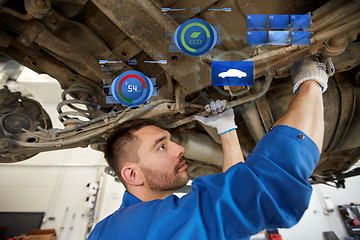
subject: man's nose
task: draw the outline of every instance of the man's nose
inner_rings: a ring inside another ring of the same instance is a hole
[[[184,154],[184,150],[185,150],[182,146],[175,143],[174,142],[174,146],[175,146],[177,150],[176,153],[177,151],[177,156],[180,157]]]

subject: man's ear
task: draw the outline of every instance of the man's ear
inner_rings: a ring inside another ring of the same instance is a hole
[[[121,175],[124,180],[128,185],[135,186],[139,186],[144,184],[144,182],[142,178],[139,170],[137,166],[137,164],[132,163],[128,163],[122,168],[121,173]]]

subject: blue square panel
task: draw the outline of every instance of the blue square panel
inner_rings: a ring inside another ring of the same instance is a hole
[[[267,15],[247,15],[247,29],[267,29]]]
[[[284,30],[289,29],[289,15],[269,15],[269,29],[275,29]]]
[[[254,66],[252,61],[212,61],[211,66],[211,80],[213,86],[252,86],[254,81]]]
[[[290,28],[293,29],[310,29],[311,27],[311,15],[307,14],[308,15],[291,15],[290,18]]]
[[[291,45],[310,45],[311,41],[311,32],[309,31],[291,31],[290,36],[291,41]]]
[[[267,45],[267,31],[247,31],[247,44],[250,45]]]
[[[289,31],[269,31],[269,45],[289,45]]]

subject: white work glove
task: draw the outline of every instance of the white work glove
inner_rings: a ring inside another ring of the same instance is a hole
[[[322,89],[323,94],[327,88],[328,78],[334,74],[335,70],[332,62],[330,58],[323,58],[319,53],[299,61],[292,64],[290,71],[291,71],[292,81],[294,85],[293,89],[293,93],[297,93],[296,92],[302,83],[308,80],[315,80],[320,85]]]
[[[206,125],[217,129],[218,134],[221,135],[237,128],[237,125],[235,124],[234,117],[234,112],[232,108],[225,110],[226,105],[227,101],[225,100],[216,100],[205,106],[205,110],[210,113],[211,113],[215,114],[207,117],[197,116],[195,116],[192,118]]]

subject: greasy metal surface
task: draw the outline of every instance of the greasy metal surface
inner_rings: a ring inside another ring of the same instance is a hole
[[[98,97],[95,91],[91,87],[87,86],[78,85],[74,84],[67,89],[62,93],[62,99],[63,101],[58,104],[57,109],[59,116],[59,121],[63,122],[64,126],[71,125],[76,125],[84,121],[84,119],[90,120],[94,118],[99,115],[97,107],[99,102]],[[61,109],[66,106],[72,110],[69,111],[64,111]],[[78,117],[82,117],[82,119]]]
[[[50,129],[52,126],[51,121],[48,115],[38,102],[25,97],[21,97],[21,93],[11,93],[6,86],[0,90],[0,154],[1,152],[0,162],[12,162],[13,157],[7,157],[3,155],[14,150],[12,140],[18,134],[36,131],[39,127],[43,129]],[[16,154],[19,160],[24,160],[38,153],[38,152],[33,153],[25,151],[23,154]],[[23,140],[27,142],[36,142],[39,138],[32,136],[33,137],[28,136]]]
[[[210,79],[198,78],[194,70],[194,66],[198,64],[198,59],[189,56],[183,55],[174,63],[172,63],[171,56],[168,52],[168,47],[164,40],[164,33],[167,32],[174,33],[176,28],[178,25],[172,20],[165,17],[158,6],[157,7],[153,1],[131,0],[121,1],[120,3],[109,0],[93,0],[92,2],[103,12],[130,38],[153,59],[160,59],[161,54],[169,63],[165,66],[162,66],[168,74],[178,82],[184,90],[184,93],[188,92],[191,93],[199,89],[198,85],[202,88],[210,85]],[[210,71],[210,65],[206,65],[206,70]],[[182,65],[181,69],[179,69],[178,65]],[[197,83],[194,79],[198,80]]]
[[[289,75],[289,64],[319,51],[332,57],[338,74],[329,80],[329,88],[324,95],[325,115],[325,128],[324,151],[315,174],[346,171],[360,156],[355,149],[360,146],[360,127],[359,58],[359,40],[355,41],[360,31],[360,1],[335,0],[331,1],[291,0],[270,1],[260,0],[200,0],[196,1],[154,0],[127,0],[123,1],[101,0],[81,0],[73,1],[51,0],[25,0],[26,6],[22,0],[0,1],[0,52],[39,73],[47,73],[58,80],[64,91],[76,85],[83,89],[90,88],[97,98],[92,100],[80,93],[73,92],[71,96],[77,101],[89,106],[84,112],[77,111],[79,115],[92,116],[86,121],[77,121],[63,129],[35,129],[27,132],[13,133],[10,137],[0,138],[1,159],[20,161],[39,152],[90,145],[95,149],[101,150],[106,134],[114,127],[127,119],[140,117],[152,118],[173,130],[191,131],[190,129],[212,135],[209,129],[204,130],[192,120],[192,116],[201,113],[204,105],[212,100],[220,98],[227,99],[230,107],[235,107],[236,118],[241,145],[245,156],[250,153],[255,144],[284,113],[292,96]],[[312,13],[311,46],[247,46],[246,41],[246,14],[305,14]],[[106,105],[102,87],[104,79],[106,84],[111,84],[111,78],[104,77],[104,69],[97,62],[102,59],[123,61],[119,65],[123,70],[109,72],[112,78],[126,70],[135,69],[150,77],[156,77],[159,95],[152,98],[153,103],[134,109],[129,109],[119,105]],[[177,26],[190,18],[200,18],[219,28],[221,41],[210,53],[199,57],[191,57],[179,52],[169,52],[169,44],[173,44],[171,37]],[[254,61],[255,86],[250,89],[222,88],[216,89],[210,86],[210,67],[213,60],[244,61]],[[190,159],[189,169],[193,176],[219,172],[219,168]],[[130,65],[128,61],[134,59],[140,62],[147,60],[167,60],[167,64],[147,64]],[[31,121],[27,114],[11,116],[20,119],[20,126],[27,127]],[[162,12],[161,7],[186,9],[182,12]],[[207,9],[231,7],[231,12],[215,12]],[[10,128],[14,126],[8,119],[3,127]],[[66,100],[63,105],[70,103],[74,100]],[[61,113],[61,118],[69,113]],[[26,139],[37,140],[32,142]]]
[[[184,157],[208,164],[210,164],[221,168],[222,164],[222,159],[223,157],[221,145],[214,142],[209,136],[205,134],[192,131],[188,131],[185,133],[178,133],[179,139],[178,144],[184,147]]]
[[[326,151],[334,150],[335,149],[339,149],[339,145],[341,144],[349,130],[350,125],[353,120],[354,113],[355,109],[355,104],[356,100],[355,91],[354,87],[348,82],[346,77],[344,76],[345,74],[339,75],[341,74],[335,74],[334,79],[340,94],[339,105],[339,114],[337,118],[338,119],[337,124],[335,128],[336,130],[331,138],[331,141],[329,145],[325,150]]]

